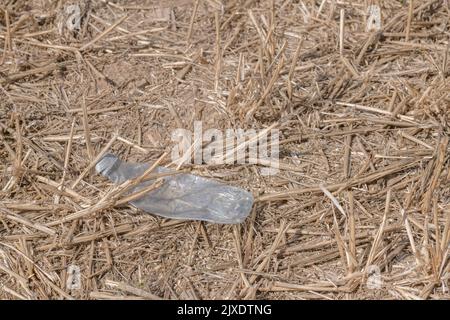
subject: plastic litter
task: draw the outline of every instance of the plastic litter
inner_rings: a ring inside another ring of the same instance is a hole
[[[227,185],[208,179],[190,174],[178,174],[170,176],[166,176],[161,186],[138,199],[129,202],[133,205],[149,213],[172,219],[182,219],[201,220],[215,223],[228,224],[235,224],[243,222],[250,212],[253,204],[253,198],[252,194],[240,188]],[[119,184],[141,176],[151,165],[147,163],[126,163],[113,154],[106,154],[96,164],[96,171],[115,183]],[[149,180],[141,182],[129,192],[134,193],[152,184],[155,180]],[[171,171],[164,167],[156,167],[154,173],[163,173]]]

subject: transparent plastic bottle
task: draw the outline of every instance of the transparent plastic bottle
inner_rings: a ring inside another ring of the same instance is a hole
[[[243,222],[250,212],[253,204],[253,198],[252,194],[240,188],[227,185],[208,179],[190,174],[177,174],[170,176],[166,176],[161,186],[138,199],[129,202],[133,205],[149,213],[172,219],[182,219],[201,220],[215,223],[228,224],[234,224]],[[105,154],[96,165],[96,171],[117,184],[139,177],[151,166],[147,163],[126,163],[113,154]],[[151,184],[155,181],[150,180],[140,183],[129,192],[134,193]],[[170,170],[164,167],[156,167],[155,173],[169,172]]]

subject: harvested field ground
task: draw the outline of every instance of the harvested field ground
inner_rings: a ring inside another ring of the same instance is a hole
[[[450,187],[450,78],[449,67],[450,5],[448,0],[406,1],[182,0],[178,1],[114,0],[49,1],[0,0],[0,299],[449,299]],[[256,199],[249,217],[241,225],[224,225],[194,221],[168,220],[142,211],[114,199],[115,185],[92,169],[99,156],[109,151],[128,161],[153,163],[167,152],[160,164],[167,166],[171,163],[172,133],[177,128],[193,130],[194,121],[202,121],[203,129],[279,129],[279,173],[267,176],[261,174],[264,163],[205,164],[185,165],[179,169],[249,190]],[[381,13],[381,30],[367,30],[368,5],[379,5]],[[74,22],[69,5],[78,5],[81,19],[79,27],[70,31],[67,21]],[[67,285],[73,277],[73,265],[81,271],[80,288]]]

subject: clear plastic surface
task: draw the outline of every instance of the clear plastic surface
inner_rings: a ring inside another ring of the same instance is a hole
[[[228,224],[235,224],[243,222],[250,212],[253,204],[253,198],[252,194],[240,188],[224,184],[213,180],[190,174],[177,174],[164,177],[163,185],[138,199],[129,202],[134,206],[149,213],[172,219],[180,219],[201,220],[215,223]],[[96,171],[115,183],[119,184],[142,175],[151,165],[147,163],[126,163],[113,154],[105,154],[96,165]],[[134,193],[151,184],[155,181],[148,180],[139,184],[129,192]],[[154,173],[161,173],[171,171],[164,167],[157,167]]]

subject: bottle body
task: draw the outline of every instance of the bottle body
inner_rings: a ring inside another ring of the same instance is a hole
[[[253,198],[252,194],[240,188],[223,184],[213,180],[190,174],[177,174],[164,177],[163,185],[138,199],[129,202],[134,206],[147,212],[167,218],[199,220],[216,223],[231,224],[243,222],[250,212],[253,204]],[[120,183],[140,176],[151,166],[146,163],[128,163],[111,154],[107,154],[96,165],[96,171],[115,183]],[[155,181],[149,180],[136,185],[131,192],[137,192]],[[156,167],[155,173],[169,172],[170,170],[164,167]]]

